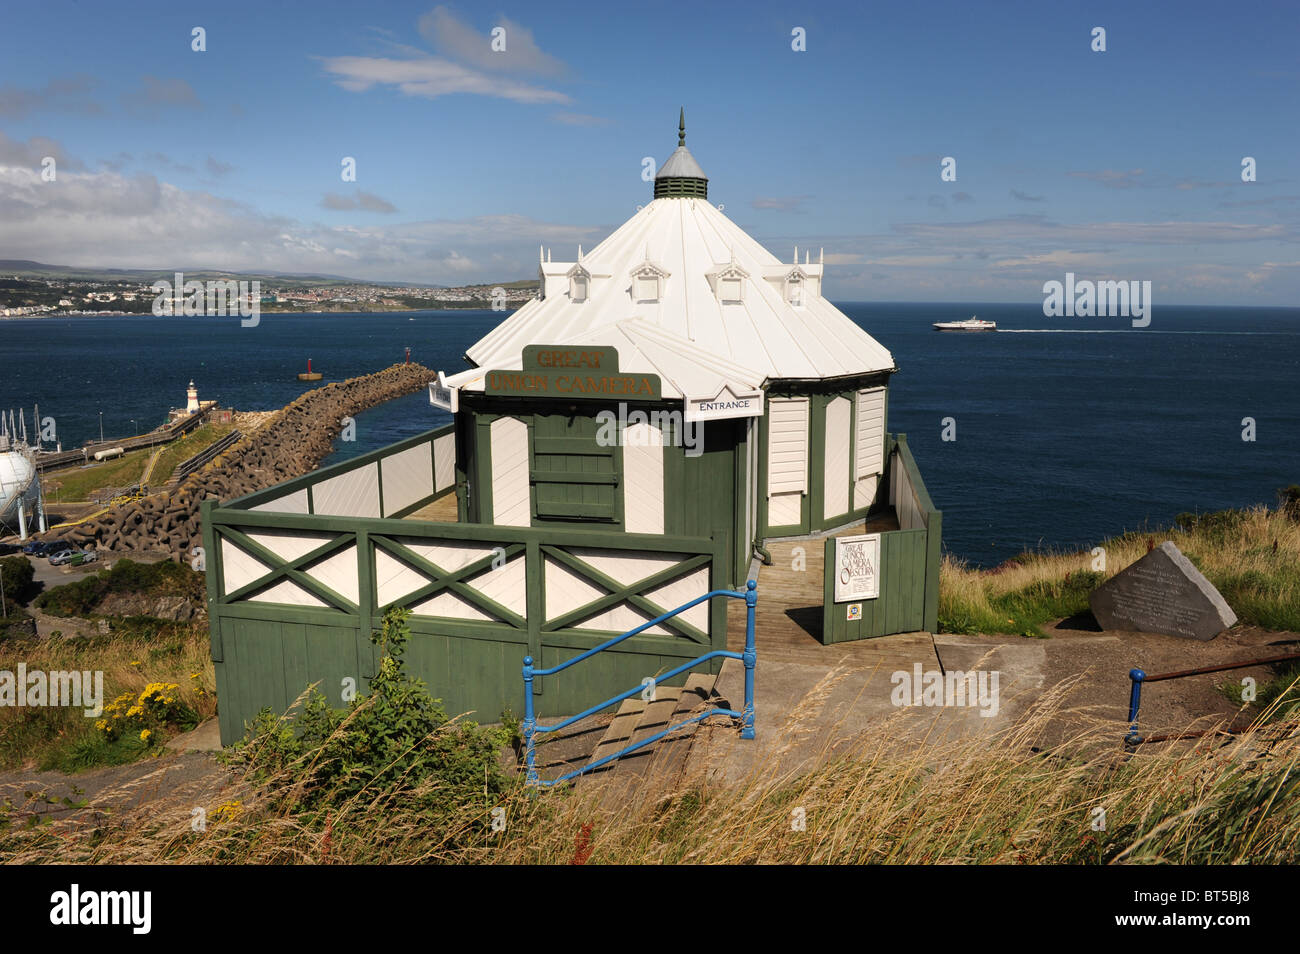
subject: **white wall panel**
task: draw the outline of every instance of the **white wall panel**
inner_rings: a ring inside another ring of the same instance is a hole
[[[884,472],[885,399],[886,391],[884,387],[860,390],[856,394],[855,461],[855,477],[859,480],[867,476]]]
[[[663,435],[659,428],[647,423],[639,423],[625,428],[623,455],[625,528],[627,532],[662,534],[664,530],[664,504]]]
[[[852,406],[848,398],[838,397],[827,403],[825,414],[825,439],[823,453],[823,520],[848,513],[850,485],[850,421]]]
[[[355,470],[325,480],[312,487],[312,499],[315,514],[380,518],[377,465],[373,462]]]
[[[529,526],[531,522],[528,435],[527,425],[519,419],[504,417],[493,421],[490,427],[493,523],[497,525]]]
[[[417,445],[383,459],[382,466],[383,500],[385,515],[391,515],[410,506],[420,500],[432,496],[434,490],[431,443]]]

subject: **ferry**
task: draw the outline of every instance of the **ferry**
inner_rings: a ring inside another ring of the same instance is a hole
[[[969,320],[933,323],[934,330],[945,331],[996,331],[996,322],[980,319],[976,316],[972,316]]]

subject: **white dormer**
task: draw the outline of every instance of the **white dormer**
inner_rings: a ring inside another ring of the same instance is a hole
[[[779,293],[783,301],[793,307],[804,307],[820,296],[824,266],[820,263],[805,262],[801,264],[774,266],[768,266],[763,269],[763,278],[773,289]]]
[[[786,276],[784,283],[784,300],[793,307],[801,307],[805,304],[806,282],[806,277],[802,270],[796,267]]]
[[[646,302],[658,302],[663,296],[665,283],[670,275],[666,270],[653,263],[648,258],[642,263],[630,272],[632,301],[639,303]]]
[[[749,272],[733,262],[718,270],[708,273],[707,277],[719,301],[724,304],[733,303],[742,303],[744,299],[746,281],[749,277]]]
[[[580,263],[575,265],[566,273],[569,281],[569,292],[570,300],[574,302],[585,302],[589,296],[592,274]]]

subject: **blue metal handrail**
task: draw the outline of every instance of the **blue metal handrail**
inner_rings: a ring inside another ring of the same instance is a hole
[[[523,727],[527,784],[550,787],[565,782],[651,744],[684,727],[715,715],[724,715],[740,719],[742,723],[741,739],[755,739],[753,697],[756,660],[755,631],[756,581],[748,580],[746,591],[713,590],[555,666],[542,669],[534,668],[531,655],[524,658],[525,717]],[[559,731],[597,712],[643,691],[645,685],[638,685],[584,711],[552,725],[537,725],[534,711],[533,682],[535,677],[553,675],[714,597],[744,599],[747,610],[745,649],[743,653],[715,650],[687,662],[658,677],[656,682],[670,679],[706,661],[716,658],[738,659],[745,665],[745,704],[742,712],[717,707],[695,716],[578,769],[551,780],[540,780],[535,767],[535,733]]]

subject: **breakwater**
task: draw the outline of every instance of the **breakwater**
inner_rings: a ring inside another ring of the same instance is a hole
[[[72,528],[52,534],[77,545],[125,555],[152,555],[187,561],[193,548],[201,545],[200,504],[208,497],[226,501],[310,472],[330,453],[334,440],[342,430],[342,419],[365,409],[423,388],[437,375],[420,364],[398,364],[383,370],[310,390],[274,414],[271,419],[169,491],[152,494]]]

